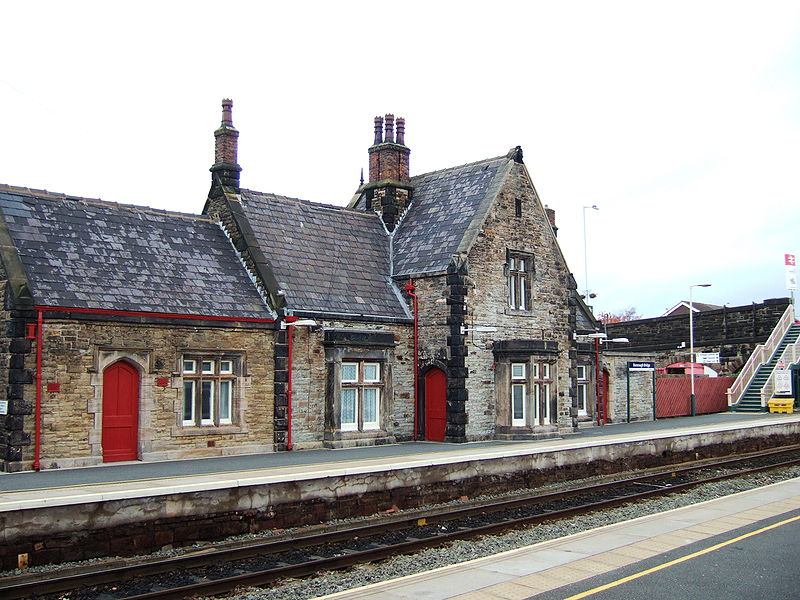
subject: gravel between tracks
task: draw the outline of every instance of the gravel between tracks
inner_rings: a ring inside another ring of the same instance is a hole
[[[445,547],[426,550],[414,555],[396,557],[376,564],[357,567],[347,571],[330,573],[310,579],[288,581],[282,586],[269,589],[246,589],[226,597],[231,600],[305,600],[425,571],[503,552],[599,527],[725,496],[800,476],[800,467],[793,467],[774,472],[769,472],[711,484],[681,493],[578,517],[550,524],[545,524],[496,536],[490,536],[468,541],[458,541]]]

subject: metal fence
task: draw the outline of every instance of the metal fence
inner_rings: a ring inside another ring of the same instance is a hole
[[[658,377],[656,381],[656,418],[679,416],[686,416],[691,414],[691,382],[689,377]],[[727,392],[736,377],[718,377],[714,378],[704,377],[695,377],[696,414],[706,414],[726,411],[728,407],[727,400]]]

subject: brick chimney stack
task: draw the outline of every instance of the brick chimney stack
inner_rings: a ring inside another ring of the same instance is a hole
[[[215,140],[215,164],[211,167],[212,177],[212,186],[221,184],[226,187],[239,188],[241,168],[237,161],[239,132],[233,127],[232,114],[232,100],[225,98],[222,102],[222,119],[220,127],[214,132]]]
[[[395,118],[393,114],[387,114],[383,117],[376,116],[374,120],[374,143],[369,149],[369,181],[364,188],[367,195],[367,206],[380,214],[388,230],[393,231],[411,200],[412,187],[410,183],[409,164],[410,149],[405,144],[405,120],[401,117]]]
[[[388,114],[383,117],[375,117],[375,136],[373,146],[369,148],[369,183],[387,180],[391,180],[406,184],[410,181],[409,170],[409,161],[410,149],[405,146],[404,138],[405,134],[405,119],[397,118],[397,135],[395,139],[395,118],[393,114]]]
[[[557,235],[558,228],[556,225],[556,214],[554,209],[549,208],[546,204],[544,209],[554,233]]]

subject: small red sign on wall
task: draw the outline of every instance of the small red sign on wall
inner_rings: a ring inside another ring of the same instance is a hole
[[[168,377],[160,377],[156,379],[156,385],[160,387],[168,387],[170,383],[170,378]]]
[[[60,383],[56,382],[48,382],[47,385],[47,392],[51,393],[55,393],[60,392]]]

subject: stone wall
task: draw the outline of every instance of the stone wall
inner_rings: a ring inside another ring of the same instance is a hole
[[[540,349],[557,350],[530,354],[531,359],[552,362],[552,397],[546,400],[551,403],[552,422],[533,426],[532,436],[571,427],[571,409],[575,374],[573,361],[569,353],[574,322],[574,311],[569,310],[570,287],[574,285],[543,207],[538,199],[523,164],[515,163],[487,217],[468,257],[469,268],[466,323],[467,327],[486,326],[498,327],[495,333],[468,333],[469,353],[467,357],[469,401],[467,437],[472,440],[494,437],[495,427],[511,423],[498,423],[498,414],[507,414],[506,408],[511,399],[500,390],[507,389],[495,381],[497,355],[493,349],[504,341],[521,340],[537,343]],[[531,280],[529,301],[525,310],[512,309],[508,303],[508,251],[524,253],[533,259],[534,271]],[[521,215],[517,216],[517,201],[521,201]]]
[[[33,348],[32,340],[27,337],[26,324],[20,313],[10,310],[6,305],[8,290],[4,280],[0,286],[0,315],[3,325],[0,335],[0,378],[6,391],[0,398],[5,404],[5,414],[0,414],[0,471],[8,471],[9,465],[21,462],[23,451],[30,442],[30,431],[25,429],[25,421],[34,412],[32,398],[25,398],[25,391],[33,381],[35,362],[28,358]]]
[[[51,505],[0,512],[0,529],[4,536],[0,551],[0,569],[15,569],[19,554],[28,554],[31,566],[99,557],[142,554],[173,546],[285,528],[311,526],[325,521],[372,515],[398,505],[404,511],[437,503],[452,502],[465,495],[471,498],[567,481],[671,465],[699,459],[760,451],[793,443],[800,433],[800,424],[793,421],[761,427],[752,427],[695,435],[677,435],[568,449],[557,452],[540,451],[530,454],[520,451],[514,456],[476,458],[425,466],[379,465],[366,472],[348,473],[329,470],[320,477],[271,482],[267,484],[187,491],[153,497],[150,489],[138,497],[94,501],[69,505]]]
[[[332,438],[331,418],[325,416],[330,409],[332,391],[331,366],[324,339],[326,330],[352,330],[390,333],[394,338],[393,346],[386,350],[387,361],[384,365],[382,405],[384,409],[383,420],[386,434],[396,441],[412,440],[413,435],[414,401],[413,327],[407,324],[325,320],[317,318],[320,328],[293,327],[293,349],[292,438],[294,449],[319,448],[326,444],[326,438]],[[354,444],[365,443],[365,440],[353,440]],[[359,347],[355,343],[351,348],[357,351]]]
[[[709,365],[721,374],[735,374],[744,364],[757,344],[765,342],[791,301],[787,298],[767,299],[763,303],[698,312],[693,317],[695,351],[720,352],[722,362],[718,365]],[[689,320],[687,314],[638,320],[618,323],[607,323],[608,338],[627,337],[630,341],[628,348],[639,351],[658,352],[661,360],[657,366],[689,360]]]
[[[601,370],[606,369],[609,374],[609,385],[606,417],[608,423],[617,423],[626,422],[628,418],[628,406],[630,406],[630,421],[653,420],[654,384],[654,372],[635,372],[628,373],[628,361],[635,361],[654,362],[655,356],[647,354],[614,351],[601,354]]]
[[[43,326],[41,468],[56,468],[98,464],[103,461],[102,440],[103,369],[123,359],[138,370],[140,379],[139,402],[139,457],[145,461],[269,451],[273,449],[273,326],[227,326],[203,327],[186,322],[165,324],[126,323],[97,320],[46,318]],[[233,425],[187,427],[182,426],[182,397],[183,383],[181,359],[185,352],[200,354],[234,353],[241,356],[241,372],[234,387]],[[32,467],[34,416],[31,410],[24,418],[24,430],[31,436],[19,459],[5,463],[8,471]],[[24,386],[24,403],[30,407],[35,403],[36,386],[32,382]],[[36,367],[35,347],[25,357],[25,368],[34,374]]]

